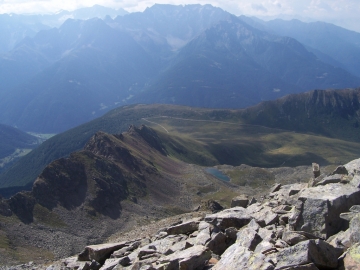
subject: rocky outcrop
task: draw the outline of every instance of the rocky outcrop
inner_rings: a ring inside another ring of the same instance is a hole
[[[63,265],[70,269],[100,269],[122,269],[261,269],[265,270],[296,269],[358,269],[360,249],[360,190],[357,179],[360,175],[360,159],[335,170],[330,176],[338,175],[349,180],[336,183],[330,181],[320,186],[308,187],[306,183],[290,185],[275,185],[262,202],[253,203],[246,208],[238,206],[215,213],[207,214],[204,218],[185,220],[162,229],[155,236],[126,242],[86,247],[77,259],[69,258],[63,261]]]

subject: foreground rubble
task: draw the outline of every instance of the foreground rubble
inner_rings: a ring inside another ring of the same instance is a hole
[[[202,217],[183,221],[161,229],[151,237],[116,243],[88,246],[77,256],[63,260],[60,269],[99,269],[103,270],[120,269],[160,269],[164,270],[181,269],[252,269],[261,270],[302,269],[360,269],[360,158],[338,168],[329,176],[321,175],[315,165],[314,176],[308,183],[291,185],[275,185],[261,203],[243,197],[234,199],[234,205],[241,205]],[[58,269],[53,264],[48,269]]]

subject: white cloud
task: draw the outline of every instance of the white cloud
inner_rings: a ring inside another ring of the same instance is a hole
[[[173,4],[177,5],[184,4],[211,4],[215,6],[220,7],[236,15],[261,16],[267,16],[267,18],[274,18],[278,17],[287,18],[296,18],[331,22],[360,32],[360,25],[358,22],[358,17],[360,13],[360,0],[258,0],[197,0],[196,2],[192,0],[160,0],[156,1],[146,0],[63,0],[37,0],[33,1],[25,0],[0,0],[0,13],[44,13],[55,12],[59,10],[72,10],[83,7],[90,6],[97,4],[114,8],[123,8],[130,12],[138,11],[142,11],[147,7],[149,7],[156,3],[163,4]]]

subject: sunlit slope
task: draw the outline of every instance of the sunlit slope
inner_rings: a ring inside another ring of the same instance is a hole
[[[314,161],[321,163],[344,163],[356,157],[360,152],[358,146],[360,139],[360,89],[346,89],[344,90],[316,90],[300,94],[293,94],[274,101],[263,102],[255,106],[240,110],[216,109],[210,109],[158,104],[147,105],[141,104],[121,107],[111,111],[104,116],[53,137],[16,163],[12,168],[0,175],[0,187],[9,187],[30,185],[47,165],[54,160],[68,155],[72,152],[81,149],[90,137],[98,131],[102,131],[112,134],[117,134],[127,130],[130,125],[150,125],[164,132],[168,136],[163,143],[174,146],[168,151],[186,161],[202,165],[219,164],[226,164],[237,165],[244,163],[259,166],[271,166],[308,164]]]
[[[261,126],[229,122],[206,120],[197,120],[163,117],[156,118],[147,118],[148,123],[151,127],[163,132],[163,140],[166,144],[168,150],[173,156],[195,164],[208,165],[227,164],[236,166],[242,164],[263,167],[294,166],[303,165],[307,165],[313,162],[317,162],[323,164],[339,164],[347,162],[351,159],[358,157],[360,150],[360,143],[331,138],[323,136],[307,134]]]

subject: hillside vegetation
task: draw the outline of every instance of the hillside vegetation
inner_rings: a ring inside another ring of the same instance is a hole
[[[305,93],[290,95],[275,101],[264,102],[250,108],[238,110],[226,110],[197,108],[169,105],[132,105],[118,108],[99,118],[51,138],[29,154],[0,176],[0,187],[24,186],[33,182],[47,164],[56,159],[67,156],[72,152],[83,148],[88,139],[98,131],[102,131],[113,134],[118,134],[128,129],[131,124],[137,125],[144,124],[153,126],[169,135],[166,141],[171,153],[185,161],[203,165],[227,164],[238,165],[244,163],[258,166],[303,165],[315,161],[326,164],[333,163],[345,163],[359,153],[360,89],[347,90],[316,90]],[[160,125],[166,127],[166,131]]]

